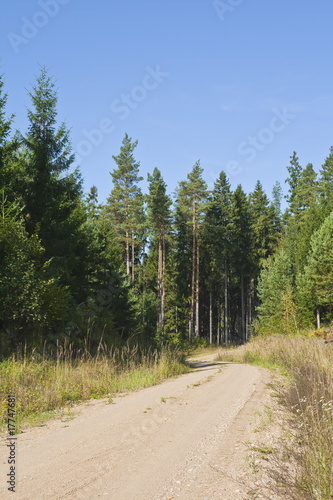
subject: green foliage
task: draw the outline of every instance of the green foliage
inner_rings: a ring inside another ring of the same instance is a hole
[[[287,199],[289,206],[287,212],[289,214],[293,214],[297,213],[297,190],[302,171],[302,167],[300,166],[298,158],[295,151],[291,157],[290,164],[287,168],[289,176],[286,181],[289,185],[289,189]]]
[[[320,177],[318,183],[318,188],[320,200],[320,204],[322,208],[323,215],[322,219],[329,215],[329,214],[333,209],[333,146],[330,147],[330,153],[326,159],[324,163],[320,172]]]
[[[118,167],[109,174],[112,176],[113,188],[110,195],[107,200],[107,204],[105,208],[106,214],[114,228],[117,240],[123,245],[126,263],[126,273],[130,274],[130,258],[129,249],[130,245],[134,245],[134,250],[143,247],[143,236],[145,225],[145,216],[143,206],[143,196],[140,188],[137,184],[144,179],[139,174],[139,169],[140,163],[135,161],[133,153],[138,143],[133,141],[126,133],[118,156],[112,156]],[[134,270],[135,262],[132,257],[132,275],[134,278]]]
[[[265,261],[273,252],[276,242],[276,236],[274,224],[274,217],[279,211],[277,199],[275,202],[275,212],[271,207],[267,196],[264,192],[260,181],[257,181],[254,192],[250,196],[251,228],[253,247],[253,255],[252,255],[254,270],[254,275],[257,276]]]
[[[72,168],[74,159],[67,124],[57,122],[57,93],[54,82],[43,66],[29,95],[33,104],[28,111],[28,130],[11,136],[13,116],[6,117],[7,95],[4,91],[4,80],[0,76],[0,189],[2,194],[0,240],[0,329],[3,352],[17,342],[26,341],[40,347],[46,338],[52,343],[69,338],[79,348],[87,340],[96,349],[102,337],[118,345],[130,338],[159,345],[165,342],[179,345],[195,332],[196,337],[227,338],[232,342],[245,341],[250,334],[253,318],[260,332],[281,331],[295,333],[301,324],[312,324],[317,313],[326,321],[332,321],[333,281],[332,262],[333,146],[318,176],[310,162],[303,170],[294,151],[288,168],[288,208],[281,218],[281,185],[275,183],[270,202],[259,180],[249,196],[238,186],[233,193],[225,172],[220,173],[212,192],[208,192],[200,162],[196,162],[186,179],[180,182],[175,194],[174,210],[161,173],[157,167],[148,175],[149,193],[144,196],[141,190],[140,164],[133,156],[138,143],[125,134],[119,154],[112,156],[117,166],[111,173],[113,186],[106,204],[100,205],[95,185],[84,197],[80,171]]]
[[[333,248],[332,244],[333,238],[333,211],[325,220],[318,230],[314,233],[311,239],[311,247],[306,266],[305,266],[303,275],[300,278],[300,294],[305,304],[309,307],[315,308],[320,307],[324,309],[332,310],[333,302]]]
[[[281,249],[278,253],[275,258],[269,257],[263,266],[258,283],[258,293],[261,304],[257,308],[260,320],[259,329],[259,333],[287,333],[292,334],[297,333],[298,330],[296,309],[294,301],[293,276],[293,272],[291,260],[285,250]]]
[[[58,345],[55,352],[52,346],[44,345],[44,354],[40,358],[33,352],[29,354],[24,352],[5,360],[0,363],[0,427],[3,431],[8,419],[7,410],[8,405],[7,400],[9,393],[15,393],[17,401],[16,423],[19,431],[30,424],[47,419],[68,416],[74,403],[91,399],[109,398],[109,402],[117,393],[131,391],[159,383],[166,378],[188,372],[189,368],[185,361],[184,353],[180,349],[170,348],[159,351],[155,349],[127,345],[120,348],[109,347],[102,341],[95,356],[85,348],[80,352],[74,351],[72,344]]]
[[[7,335],[7,341],[11,344],[7,347],[12,348],[16,343],[25,341],[32,332],[42,332],[43,328],[60,322],[65,318],[68,308],[68,295],[67,290],[59,285],[56,280],[48,278],[49,261],[42,264],[42,258],[44,250],[37,235],[29,236],[26,232],[19,208],[14,205],[8,205],[3,197],[1,205],[0,238],[0,329],[5,331]],[[7,348],[6,344],[2,344],[2,352]]]

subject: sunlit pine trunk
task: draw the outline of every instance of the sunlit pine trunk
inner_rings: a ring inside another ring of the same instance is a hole
[[[243,344],[247,343],[246,342],[245,320],[245,312],[244,293],[244,280],[243,271],[241,274],[241,331]]]
[[[157,326],[159,331],[161,329],[162,311],[162,239],[161,230],[159,233],[159,240],[158,261],[158,308],[159,306],[158,319]]]
[[[195,270],[196,268],[195,264],[196,248],[195,242],[196,244],[196,235],[195,212],[195,194],[193,194],[193,198],[192,213],[193,221],[192,219],[193,225],[192,230],[193,232],[192,237],[193,235],[192,256],[192,278],[191,301],[190,313],[189,332],[189,341],[192,345],[193,335],[194,311],[195,291]]]
[[[132,284],[134,284],[135,276],[135,253],[134,232],[132,229]]]
[[[317,314],[317,329],[320,329],[320,314],[319,307],[317,307],[317,312],[316,310]]]
[[[165,319],[165,288],[166,266],[165,244],[165,229],[164,224],[163,222],[162,231],[162,287],[161,308],[161,341],[162,347],[164,344],[164,339]]]
[[[212,344],[213,331],[212,312],[212,292],[210,289],[209,300],[209,334],[210,344]]]
[[[199,337],[199,288],[200,272],[199,265],[200,261],[199,256],[200,241],[199,232],[199,228],[198,226],[197,239],[197,247],[196,268],[196,295],[195,304],[196,316],[195,333],[196,337]]]
[[[146,292],[145,273],[145,241],[144,244],[142,258],[142,274],[143,292],[143,309],[142,313],[143,324],[145,324],[145,304]]]
[[[128,277],[130,274],[130,265],[129,248],[129,233],[127,229],[126,232],[125,236],[126,254],[126,273]]]
[[[227,265],[227,261],[225,258],[225,263],[224,284],[224,333],[225,343],[228,344],[228,293],[228,280]]]
[[[220,312],[220,302],[218,302],[217,319],[217,345],[221,344],[220,343]]]
[[[249,309],[248,314],[248,325],[247,340],[251,337],[251,333],[252,315],[252,292],[251,287],[252,285],[251,280],[250,278],[249,288],[248,305]]]

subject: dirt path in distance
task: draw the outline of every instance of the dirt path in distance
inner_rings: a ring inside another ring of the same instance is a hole
[[[7,468],[5,442],[1,442],[0,487],[0,498],[20,500],[74,499],[151,500],[155,499],[232,500],[247,498],[255,486],[249,465],[244,458],[247,453],[246,441],[251,440],[255,424],[254,417],[256,410],[262,408],[268,397],[266,385],[270,377],[266,370],[253,366],[212,362],[213,356],[197,361],[193,372],[127,395],[114,398],[113,404],[107,404],[105,399],[77,407],[74,419],[50,421],[46,427],[31,429],[18,436],[17,446],[18,472],[17,490],[15,495],[7,491],[6,480]]]

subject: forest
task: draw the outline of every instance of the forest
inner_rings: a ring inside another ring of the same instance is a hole
[[[110,345],[122,345],[128,341],[154,346],[210,343],[241,344],[254,335],[269,333],[297,333],[304,329],[329,324],[333,317],[333,149],[323,154],[323,163],[318,174],[311,163],[301,167],[296,152],[292,152],[286,171],[288,191],[286,198],[287,208],[282,211],[282,186],[277,182],[269,198],[258,180],[252,193],[246,194],[240,184],[233,192],[225,171],[221,171],[211,191],[203,180],[203,168],[198,160],[185,180],[180,180],[175,193],[171,196],[158,167],[148,177],[148,194],[143,194],[141,187],[140,163],[135,156],[137,141],[126,134],[110,166],[110,194],[104,204],[99,204],[97,188],[92,186],[89,193],[84,193],[82,174],[72,167],[75,161],[68,126],[57,121],[57,92],[53,78],[43,66],[29,95],[31,100],[26,131],[14,131],[14,117],[6,113],[7,95],[4,76],[0,80],[0,348],[3,359],[20,345],[42,349],[43,345],[70,342],[76,349],[88,342],[90,349],[95,350],[102,339]]]

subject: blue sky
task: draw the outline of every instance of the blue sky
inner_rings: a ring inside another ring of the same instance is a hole
[[[86,192],[96,184],[101,202],[105,200],[112,188],[110,172],[115,166],[112,156],[118,154],[125,131],[138,143],[135,157],[141,164],[142,186],[145,191],[147,174],[156,166],[161,170],[171,194],[199,158],[204,169],[204,177],[210,189],[221,170],[225,170],[234,189],[240,182],[247,193],[251,192],[258,178],[269,196],[276,180],[280,181],[285,191],[286,168],[293,150],[297,152],[303,166],[310,162],[319,170],[333,144],[333,34],[332,30],[333,4],[332,0],[167,0],[15,0],[7,3],[1,14],[1,72],[5,75],[8,94],[7,114],[16,113],[14,127],[24,132],[27,127],[26,108],[31,105],[26,91],[31,89],[44,57],[46,66],[57,81],[59,121],[65,120],[71,130],[73,149],[77,152]]]

